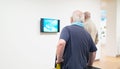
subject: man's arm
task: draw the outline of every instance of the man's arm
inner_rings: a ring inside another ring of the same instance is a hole
[[[96,46],[99,40],[98,35],[98,31],[96,34],[95,41]]]
[[[62,39],[61,38],[58,42],[57,48],[56,52],[57,58],[56,62],[57,64],[63,62],[63,57],[62,59],[65,47],[66,41]]]
[[[96,51],[94,52],[90,52],[89,55],[88,66],[92,66],[96,56]]]

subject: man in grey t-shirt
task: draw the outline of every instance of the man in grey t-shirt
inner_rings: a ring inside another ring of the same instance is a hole
[[[60,38],[58,42],[56,53],[57,57],[56,62],[56,64],[61,64],[61,69],[84,69],[88,66],[92,66],[93,62],[94,61],[97,49],[89,33],[85,30],[83,26],[84,26],[83,22],[84,18],[83,13],[81,11],[77,10],[75,12],[74,10],[72,17],[71,16],[71,21],[72,25],[64,27],[62,30],[61,35],[60,33]]]

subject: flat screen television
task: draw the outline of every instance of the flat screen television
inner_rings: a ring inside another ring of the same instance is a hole
[[[41,18],[40,23],[40,28],[41,32],[52,32],[50,33],[54,32],[53,33],[59,32],[60,28],[60,20],[58,19],[46,18]]]

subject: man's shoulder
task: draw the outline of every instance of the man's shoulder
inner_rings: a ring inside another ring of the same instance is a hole
[[[65,29],[71,28],[71,25],[68,25],[63,28]]]
[[[70,26],[69,25],[64,27],[63,28],[62,30],[64,31],[65,29],[67,31],[68,30]]]

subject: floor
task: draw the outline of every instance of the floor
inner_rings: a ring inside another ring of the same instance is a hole
[[[120,57],[104,57],[102,58],[100,59],[102,60],[96,61],[94,62],[94,66],[97,67],[101,68],[102,69],[120,69]]]
[[[97,61],[95,61],[93,65],[96,67],[98,67],[102,69],[120,69],[120,57],[113,57],[107,56],[103,53],[104,51],[103,47],[102,49],[102,52],[101,59]]]

